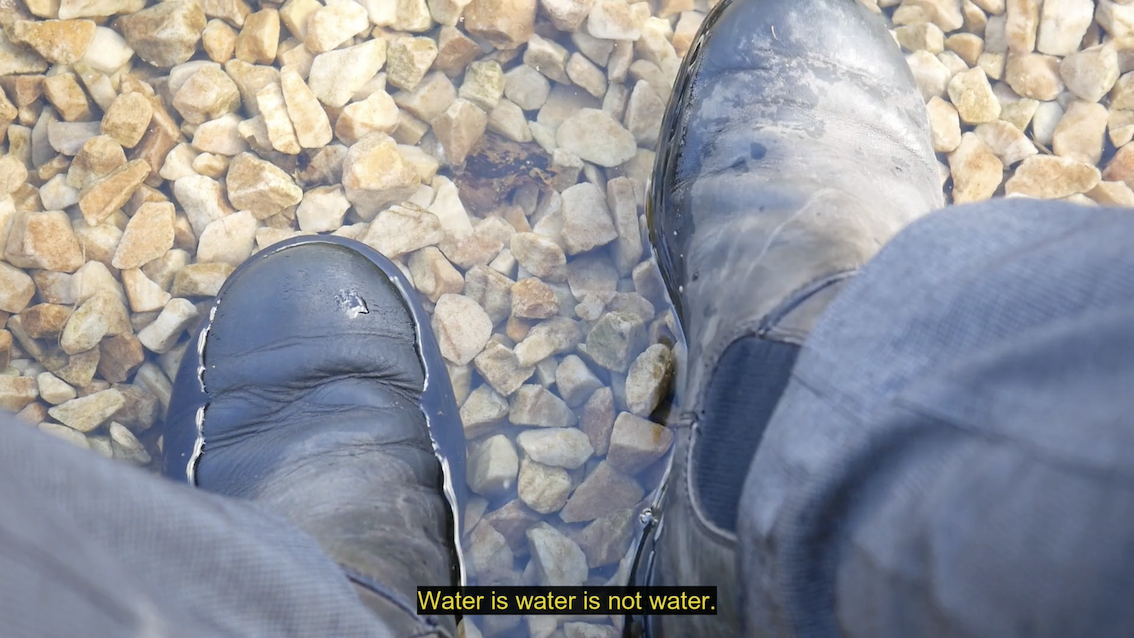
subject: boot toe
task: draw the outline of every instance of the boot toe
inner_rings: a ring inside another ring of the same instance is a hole
[[[397,267],[377,252],[352,240],[329,236],[298,238],[277,244],[253,257],[234,272],[221,289],[198,336],[186,353],[176,379],[164,440],[164,471],[168,476],[193,482],[196,464],[210,449],[270,428],[273,418],[286,421],[287,401],[305,393],[322,393],[312,401],[327,403],[363,400],[382,409],[404,409],[404,403],[417,402],[425,413],[436,446],[449,463],[455,476],[463,476],[464,454],[463,432],[442,414],[455,413],[455,403],[445,367],[423,309]],[[378,395],[358,386],[362,379],[386,392]],[[334,390],[318,389],[332,380],[340,380]],[[256,474],[265,468],[246,468],[247,473]]]

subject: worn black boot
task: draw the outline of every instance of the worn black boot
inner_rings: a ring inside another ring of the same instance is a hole
[[[649,620],[652,636],[726,636],[739,634],[735,531],[740,491],[765,426],[789,378],[799,348],[819,315],[847,279],[907,223],[943,204],[925,108],[908,66],[880,20],[855,0],[723,0],[708,15],[685,60],[662,127],[648,213],[651,237],[663,277],[677,310],[689,348],[676,394],[683,412],[673,462],[658,509],[660,518],[639,564],[636,582],[657,585],[717,585],[719,597],[717,616],[667,616]]]
[[[425,314],[398,269],[380,254],[357,242],[334,237],[303,237],[277,244],[254,256],[231,275],[218,295],[197,339],[186,353],[175,384],[164,441],[164,473],[211,491],[258,502],[313,536],[356,586],[356,592],[394,636],[457,635],[453,618],[423,618],[416,615],[416,586],[460,584],[462,575],[455,534],[464,501],[464,439],[450,382]]]

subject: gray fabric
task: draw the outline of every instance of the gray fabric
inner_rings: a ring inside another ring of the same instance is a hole
[[[932,636],[1045,637],[1134,635],[1134,368],[1134,212],[1028,200],[1011,200],[947,209],[920,220],[893,240],[834,301],[807,341],[747,476],[739,518],[747,635],[902,637]]]
[[[3,413],[0,423],[0,635],[15,638],[207,636],[383,636],[383,630],[357,598],[347,580],[310,537],[249,504],[169,482],[59,441]]]

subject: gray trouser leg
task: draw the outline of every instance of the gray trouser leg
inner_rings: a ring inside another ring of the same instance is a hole
[[[1047,637],[1134,635],[1134,317],[1134,211],[1078,207],[1056,202],[1006,200],[940,211],[914,224],[890,243],[837,298],[807,342],[748,474],[740,516],[744,608],[749,635],[900,637],[934,636]]]
[[[247,504],[169,482],[65,444],[3,413],[0,424],[0,635],[20,638],[151,636],[383,636],[381,629],[360,601],[336,565],[324,555],[314,540],[275,517]]]

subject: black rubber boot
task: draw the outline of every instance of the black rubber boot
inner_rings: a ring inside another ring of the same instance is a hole
[[[452,617],[423,618],[416,615],[416,586],[459,584],[463,579],[455,534],[464,502],[465,446],[452,388],[424,311],[394,264],[363,244],[335,237],[302,237],[277,244],[255,255],[233,273],[222,288],[195,342],[187,351],[176,379],[164,441],[164,474],[214,492],[255,501],[312,535],[353,582],[360,597],[394,636],[457,635]]]
[[[739,634],[735,533],[740,491],[761,435],[789,378],[799,348],[819,315],[846,280],[906,224],[944,203],[924,103],[899,49],[878,17],[854,0],[723,0],[709,13],[683,64],[662,128],[648,211],[651,237],[668,291],[676,306],[688,348],[676,394],[681,411],[673,463],[658,508],[660,523],[645,543],[635,580],[656,585],[717,585],[719,594],[717,616],[665,616],[649,620],[651,636],[727,636]]]

